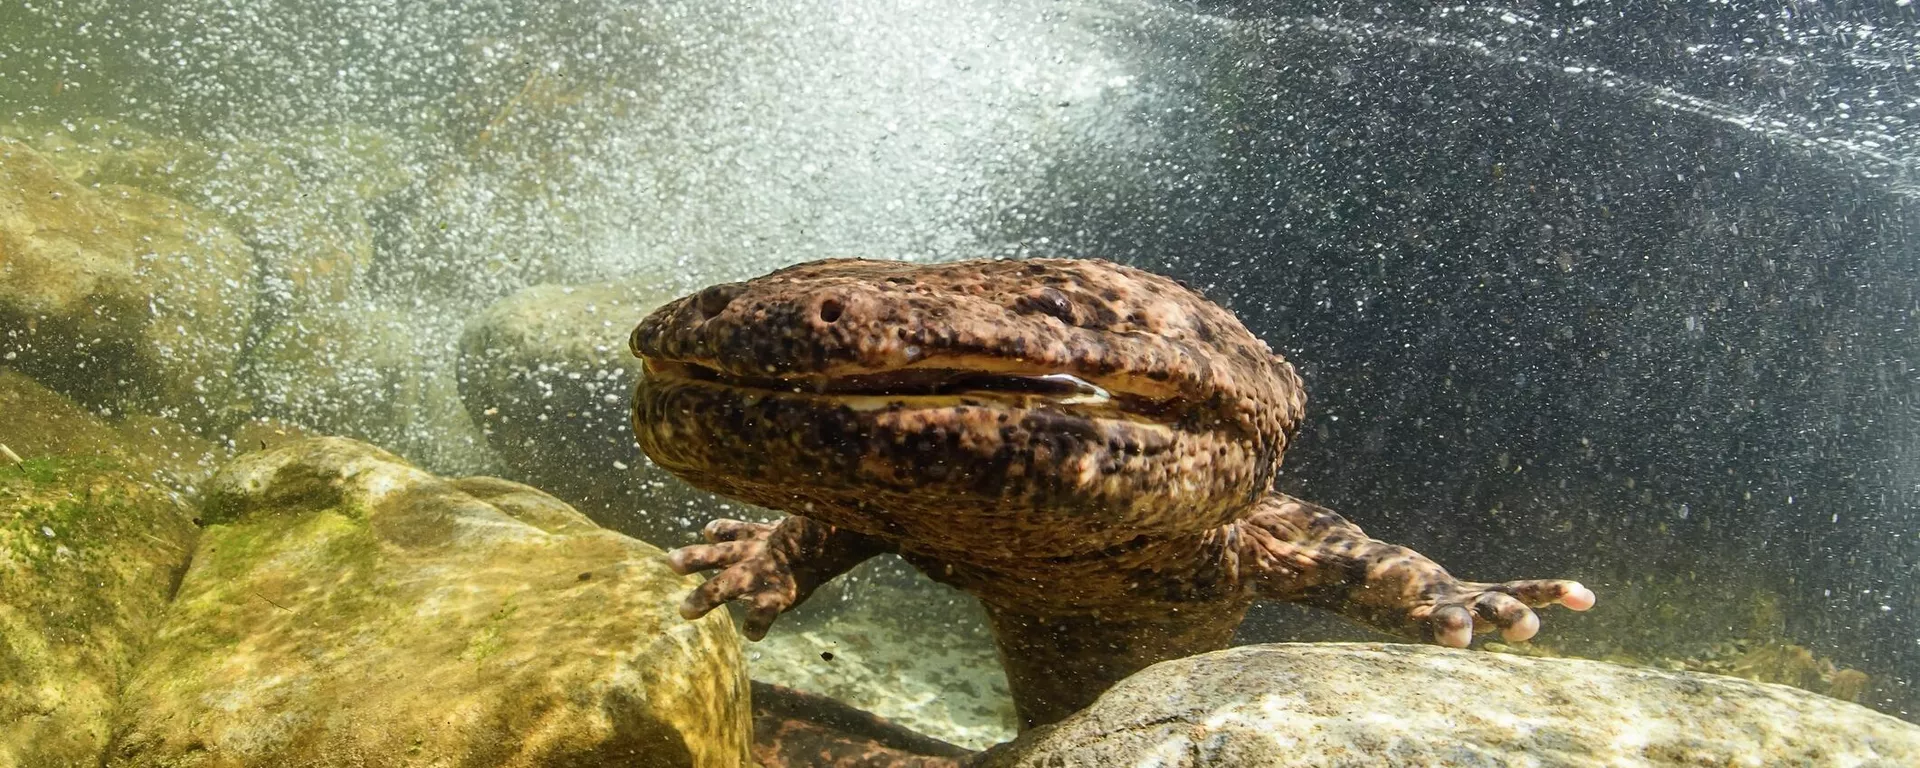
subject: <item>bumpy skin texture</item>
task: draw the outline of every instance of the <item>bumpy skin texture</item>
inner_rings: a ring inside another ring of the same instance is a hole
[[[664,306],[637,326],[630,341],[647,368],[635,397],[635,427],[641,446],[656,463],[701,487],[790,514],[775,525],[718,520],[706,528],[709,544],[676,550],[672,561],[680,571],[720,570],[688,599],[682,612],[695,617],[736,598],[748,604],[745,632],[754,639],[820,584],[879,552],[896,552],[930,576],[978,596],[988,610],[1024,727],[1052,722],[1084,706],[1114,682],[1154,662],[1224,647],[1255,599],[1303,601],[1409,637],[1464,647],[1476,630],[1522,639],[1538,629],[1532,608],[1557,602],[1584,611],[1593,595],[1569,580],[1463,583],[1413,551],[1374,540],[1333,512],[1270,490],[1306,398],[1295,371],[1224,309],[1173,280],[1106,261],[1045,259],[927,264],[833,259],[796,266],[751,281],[715,286]]]
[[[714,286],[660,308],[634,331],[631,345],[643,359],[696,365],[731,377],[806,381],[910,370],[1074,375],[1113,389],[1181,403],[1171,422],[1091,417],[1083,410],[960,397],[860,411],[821,397],[748,397],[757,391],[648,375],[635,405],[640,440],[654,461],[703,488],[862,532],[945,550],[956,560],[1000,550],[1030,556],[1071,556],[1112,546],[1139,536],[1189,533],[1233,521],[1265,491],[1304,407],[1304,393],[1292,369],[1226,311],[1164,277],[1103,262],[1056,260],[977,262],[937,265],[835,259],[801,265],[748,282]]]

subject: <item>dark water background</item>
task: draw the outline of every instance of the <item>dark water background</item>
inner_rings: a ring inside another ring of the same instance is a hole
[[[1886,5],[1584,3],[1434,12],[1411,4],[1217,4],[1214,9],[1246,22],[1194,87],[1233,93],[1193,122],[1213,150],[1159,193],[1167,207],[1118,206],[1070,241],[1094,253],[1121,253],[1205,286],[1302,367],[1312,396],[1306,436],[1290,453],[1285,487],[1345,511],[1379,537],[1410,542],[1463,575],[1492,579],[1544,573],[1582,578],[1643,615],[1587,619],[1651,625],[1640,648],[1772,632],[1877,674],[1874,705],[1912,717],[1920,653],[1920,373],[1920,208],[1914,196],[1920,132],[1920,67],[1912,8]],[[1778,593],[1783,626],[1754,627],[1754,593]],[[1256,617],[1250,639],[1285,636]],[[1577,621],[1547,617],[1555,632],[1583,632]]]

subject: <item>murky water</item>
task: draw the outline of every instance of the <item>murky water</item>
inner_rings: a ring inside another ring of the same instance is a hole
[[[6,140],[0,257],[0,369],[21,373],[119,426],[152,418],[220,449],[168,479],[190,499],[209,470],[270,434],[337,434],[371,442],[435,472],[527,479],[605,524],[668,547],[689,542],[706,518],[743,511],[650,468],[630,439],[628,331],[660,300],[802,261],[843,255],[919,261],[1045,256],[1105,257],[1180,277],[1228,307],[1304,374],[1310,410],[1279,483],[1472,578],[1577,577],[1602,596],[1587,616],[1547,615],[1548,632],[1519,652],[1593,657],[1787,682],[1913,720],[1920,707],[1920,378],[1920,23],[1911,4],[1721,4],[1678,11],[1599,2],[1527,7],[1325,2],[799,2],[767,6],[649,2],[414,3],[37,0],[0,7],[0,140]],[[825,592],[762,647],[772,672],[976,747],[1010,736],[1011,716],[977,607],[886,559]],[[1292,607],[1260,607],[1239,633],[1243,642],[1381,637]],[[134,248],[126,277],[59,244],[83,255]],[[866,600],[915,604],[903,614],[845,612]],[[841,678],[811,660],[839,647]]]

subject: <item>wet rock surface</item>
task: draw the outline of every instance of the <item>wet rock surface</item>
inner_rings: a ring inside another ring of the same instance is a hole
[[[189,504],[164,480],[192,474],[210,446],[166,425],[137,420],[112,425],[19,374],[0,370],[0,444],[21,461],[0,460],[0,725],[0,766],[95,765],[110,736],[115,699],[147,637],[156,629],[175,582],[186,566],[196,533]]]
[[[321,437],[238,458],[208,482],[202,513],[205,528],[175,600],[126,690],[109,765],[502,765],[743,766],[750,734],[746,680],[733,628],[725,616],[686,622],[672,608],[691,580],[671,574],[659,549],[602,529],[556,499],[529,487],[493,478],[443,479],[415,469],[391,454],[352,440]]]
[[[68,177],[46,157],[18,141],[0,138],[0,362],[40,379],[90,406],[154,411],[197,427],[217,422],[237,387],[236,368],[252,314],[253,259],[246,245],[213,216],[181,201],[122,186],[87,187]]]
[[[1389,766],[1490,765],[1908,765],[1920,759],[1920,726],[1798,689],[1710,675],[1658,671],[1583,660],[1543,659],[1406,645],[1341,643],[1246,646],[1156,665],[1116,685],[1091,707],[1056,725],[1031,731],[985,760],[989,768],[1130,765],[1185,766],[1319,766],[1333,764]]]
[[[793,613],[785,615],[765,639],[745,645],[752,678],[829,698],[930,737],[979,750],[1012,739],[1018,722],[984,611],[972,597],[949,587],[927,584],[902,561],[879,557],[832,583]]]

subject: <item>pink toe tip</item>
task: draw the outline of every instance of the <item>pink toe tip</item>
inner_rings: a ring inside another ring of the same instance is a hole
[[[1568,588],[1560,601],[1563,606],[1576,611],[1586,611],[1595,604],[1597,598],[1591,590],[1577,583]]]
[[[1537,635],[1540,628],[1540,621],[1537,615],[1529,610],[1520,620],[1509,626],[1502,629],[1502,638],[1510,642],[1520,642],[1528,640]]]

